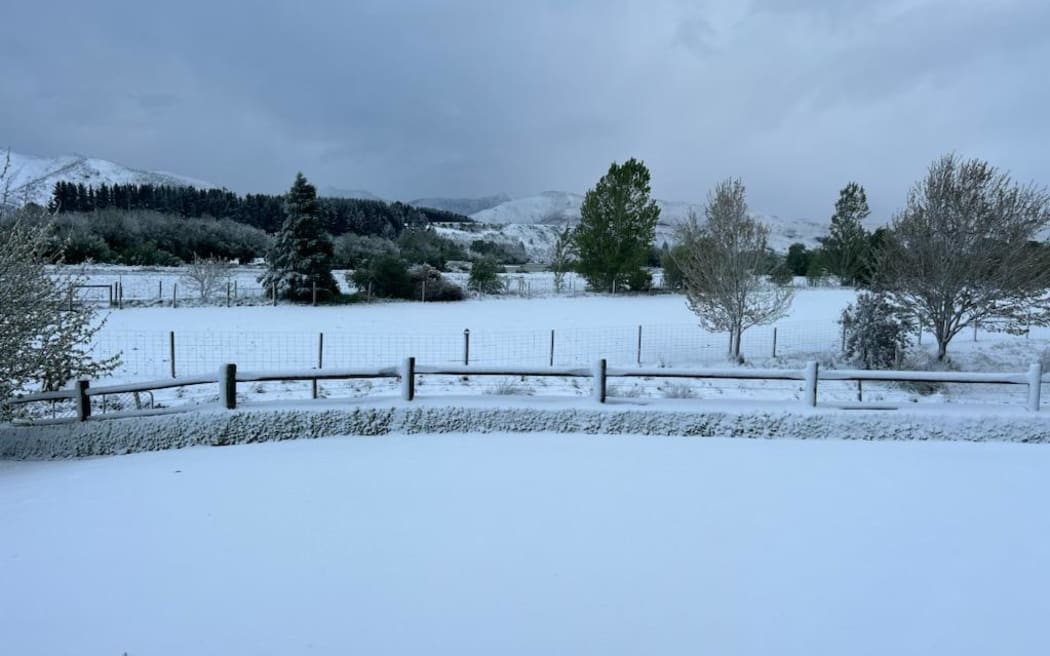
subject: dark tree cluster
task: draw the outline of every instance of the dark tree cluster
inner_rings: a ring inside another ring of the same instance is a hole
[[[55,186],[49,209],[56,212],[89,212],[108,209],[129,211],[148,210],[185,217],[208,217],[232,220],[259,228],[271,234],[279,231],[285,219],[284,195],[249,194],[241,196],[224,189],[204,189],[150,185],[105,185],[91,186],[60,181]],[[407,227],[441,223],[461,223],[472,221],[468,217],[441,210],[414,207],[400,202],[389,203],[375,200],[337,198],[319,198],[317,202],[320,219],[330,234],[339,235],[348,233],[396,238]]]
[[[64,213],[51,219],[53,227],[50,233],[53,244],[52,251],[69,264],[79,264],[87,261],[133,265],[151,265],[174,266],[200,258],[247,263],[266,254],[271,240],[266,233],[256,228],[226,219],[184,218],[152,211],[122,211],[107,209],[84,213]]]

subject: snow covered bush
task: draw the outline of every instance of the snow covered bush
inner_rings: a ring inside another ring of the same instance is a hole
[[[409,274],[413,287],[413,298],[428,301],[460,301],[465,299],[464,289],[444,277],[439,270],[426,264],[422,264],[409,269]]]
[[[865,292],[858,295],[857,301],[844,309],[840,322],[845,332],[844,349],[843,355],[855,366],[865,369],[886,369],[898,366],[903,353],[910,346],[909,325],[901,316],[899,308],[890,302],[887,297],[876,293]]]
[[[112,370],[119,363],[119,356],[95,362],[88,349],[89,343],[104,323],[97,320],[93,305],[73,306],[77,286],[82,281],[73,274],[50,275],[46,267],[53,262],[50,216],[44,212],[30,209],[15,212],[8,216],[0,216],[0,229],[4,236],[4,248],[0,250],[0,288],[4,289],[0,301],[0,414],[4,414],[4,401],[13,394],[35,387],[47,391],[60,389],[72,380],[84,376],[94,377]]]

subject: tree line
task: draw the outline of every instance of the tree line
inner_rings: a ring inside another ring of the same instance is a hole
[[[240,195],[224,189],[203,189],[142,184],[88,186],[81,183],[57,182],[48,208],[54,213],[77,212],[82,213],[103,210],[149,211],[191,218],[227,219],[255,227],[269,233],[278,232],[285,218],[284,195],[252,194]],[[396,238],[405,228],[433,224],[471,222],[469,217],[442,210],[416,207],[400,202],[342,198],[319,198],[317,210],[328,231],[335,236],[348,233]]]

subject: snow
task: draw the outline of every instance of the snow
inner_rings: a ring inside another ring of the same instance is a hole
[[[177,451],[65,462],[0,463],[0,653],[22,656],[80,654],[654,654],[989,654],[1036,655],[1050,652],[1045,619],[1050,610],[1050,518],[1043,507],[1050,493],[1050,451],[1044,446],[1005,444],[761,441],[686,438],[491,434],[332,439]]]
[[[581,397],[478,394],[468,397],[449,395],[445,389],[417,386],[419,394],[413,402],[400,401],[395,390],[372,392],[367,398],[302,401],[263,401],[239,393],[237,410],[219,409],[216,385],[205,385],[211,392],[205,405],[149,411],[133,417],[114,415],[82,422],[0,426],[0,458],[41,459],[110,455],[207,445],[216,446],[348,435],[455,433],[542,432],[709,437],[728,436],[752,439],[840,439],[1050,443],[1050,414],[1026,412],[1023,401],[1012,406],[915,404],[893,411],[858,409],[845,411],[833,405],[808,407],[797,392],[793,401],[777,400],[667,399],[611,398],[605,405]],[[590,393],[589,382],[582,391]]]
[[[482,224],[515,225],[519,232],[534,233],[533,239],[540,240],[544,238],[543,224],[557,224],[574,223],[580,219],[580,209],[584,196],[576,193],[560,191],[548,191],[537,195],[513,199],[482,211],[471,214],[471,218]],[[817,238],[827,234],[828,219],[789,218],[770,214],[752,213],[755,217],[770,226],[770,247],[785,253],[790,244],[800,242],[812,247],[818,245]],[[703,216],[703,203],[655,200],[661,211],[660,222],[657,228],[656,245],[665,242],[674,243],[674,230],[676,226],[686,221],[691,213]],[[868,221],[869,230],[879,226],[878,222]],[[534,230],[529,231],[529,226],[537,226]],[[832,208],[829,203],[829,215]]]
[[[17,203],[30,202],[45,205],[50,201],[54,185],[58,182],[82,183],[88,186],[123,184],[148,184],[174,186],[193,186],[200,189],[216,188],[214,184],[188,177],[164,172],[136,170],[110,161],[76,155],[68,155],[50,158],[27,155],[11,152],[8,176],[10,183],[10,193],[9,202]]]

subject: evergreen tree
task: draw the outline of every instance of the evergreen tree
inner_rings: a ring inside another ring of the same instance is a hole
[[[468,281],[468,289],[483,294],[498,294],[504,291],[504,282],[498,275],[500,267],[496,259],[491,256],[483,256],[472,263],[471,269]]]
[[[593,290],[611,291],[617,288],[644,288],[649,283],[649,277],[642,267],[647,263],[660,211],[655,202],[650,197],[650,174],[643,162],[631,158],[622,165],[613,162],[607,174],[586,194],[581,209],[581,221],[572,234],[578,257],[577,269]]]
[[[891,368],[898,364],[902,354],[910,345],[911,326],[902,316],[901,309],[895,305],[885,295],[865,292],[859,295],[855,304],[849,305],[842,313],[840,323],[845,331],[844,354],[853,365],[866,369],[882,369]]]
[[[870,214],[864,188],[855,182],[850,182],[841,191],[832,217],[828,236],[823,239],[825,261],[831,273],[838,276],[844,284],[851,285],[856,284],[858,280],[867,278],[865,270],[869,265],[868,251],[869,237],[861,222]]]
[[[285,220],[267,257],[268,272],[259,280],[267,287],[275,285],[282,297],[300,301],[311,300],[315,284],[319,300],[338,294],[337,284],[331,272],[333,253],[333,244],[322,223],[314,186],[308,183],[302,173],[298,173],[291,188],[285,197]]]

